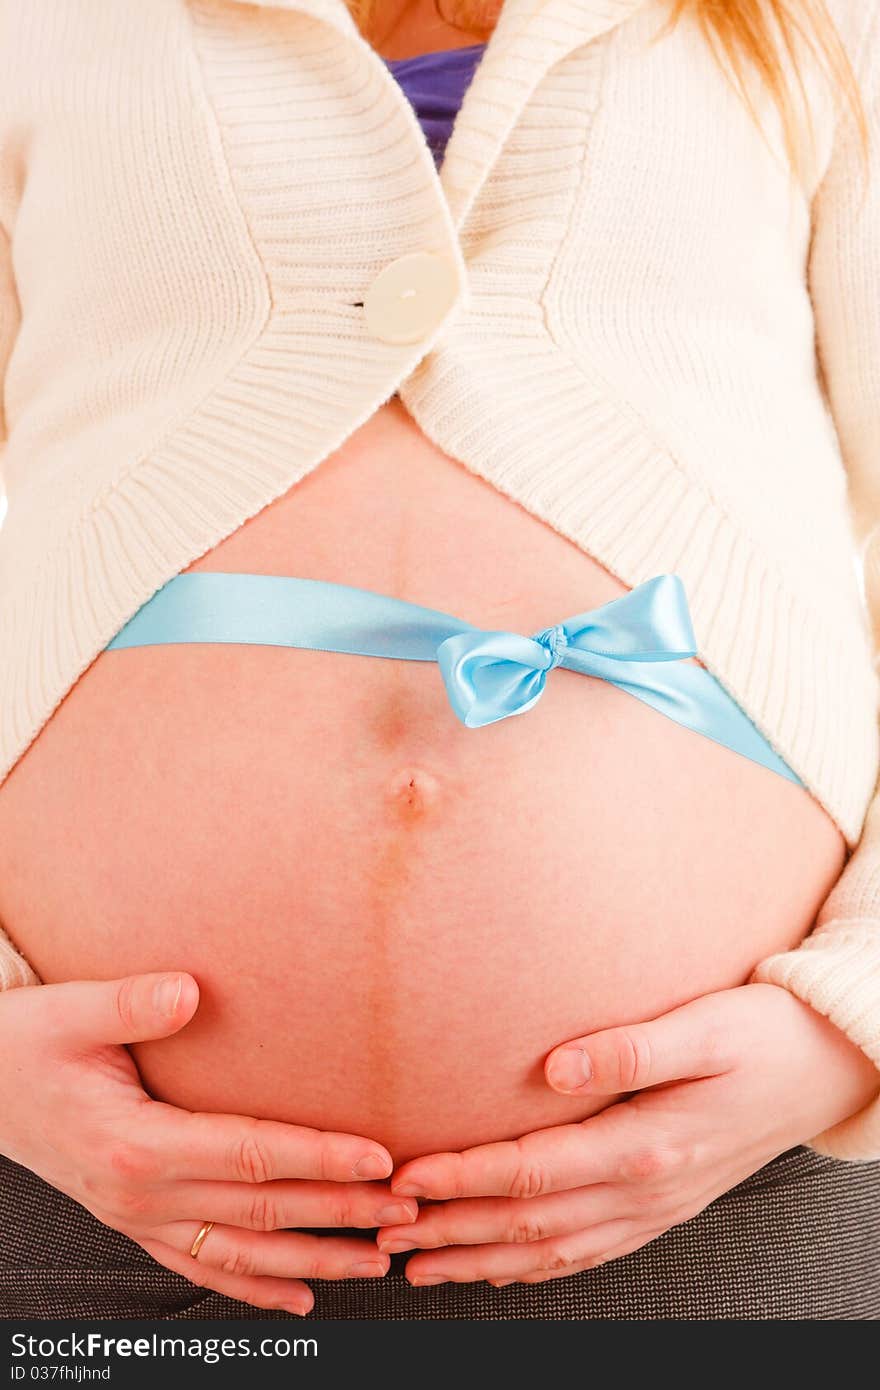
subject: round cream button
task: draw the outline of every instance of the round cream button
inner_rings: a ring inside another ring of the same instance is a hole
[[[439,324],[455,300],[457,287],[456,268],[450,259],[440,254],[421,251],[403,255],[386,265],[370,286],[364,298],[364,308],[367,325],[375,337],[385,342],[397,344],[413,343],[426,336]]]

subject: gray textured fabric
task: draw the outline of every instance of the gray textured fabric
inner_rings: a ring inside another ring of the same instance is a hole
[[[597,1269],[538,1286],[511,1285],[499,1291],[484,1283],[412,1289],[403,1276],[407,1255],[393,1257],[391,1273],[380,1281],[311,1281],[316,1300],[312,1318],[351,1319],[701,1319],[880,1320],[880,1163],[843,1163],[798,1147],[778,1158],[692,1219],[635,1253]],[[98,1222],[83,1208],[10,1161],[0,1157],[0,1315],[4,1317],[136,1317],[174,1319],[290,1317],[255,1308],[200,1289],[157,1264],[140,1246]]]

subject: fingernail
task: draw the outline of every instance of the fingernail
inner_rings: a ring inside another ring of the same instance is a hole
[[[449,1281],[446,1276],[434,1275],[415,1275],[409,1282],[414,1286],[435,1286]]]
[[[423,1188],[416,1182],[406,1180],[402,1183],[393,1183],[393,1189],[396,1195],[405,1196],[421,1197],[426,1195]]]
[[[591,1079],[592,1073],[592,1066],[588,1055],[585,1050],[578,1048],[570,1048],[557,1053],[548,1067],[548,1080],[555,1089],[566,1092],[578,1090]]]
[[[305,1299],[298,1301],[292,1301],[289,1303],[281,1305],[283,1310],[298,1316],[304,1316],[310,1311],[313,1306],[313,1302]]]
[[[363,1156],[354,1166],[353,1172],[355,1176],[367,1179],[376,1179],[387,1177],[393,1169],[388,1159],[384,1159],[379,1155],[372,1152]]]
[[[411,1250],[417,1248],[416,1242],[405,1239],[398,1239],[386,1240],[380,1238],[378,1244],[380,1249],[385,1253],[389,1255]]]
[[[407,1205],[400,1203],[399,1204],[387,1205],[378,1210],[375,1215],[375,1225],[380,1226],[392,1226],[409,1223],[415,1220],[418,1213]]]
[[[167,1017],[174,1016],[182,991],[182,979],[179,975],[168,977],[157,984],[154,990],[154,1006],[157,1012]]]
[[[497,1288],[505,1287],[516,1281],[509,1279],[503,1279],[501,1280],[489,1280],[488,1282]]]
[[[375,1261],[366,1261],[356,1263],[349,1267],[346,1277],[361,1278],[382,1277],[386,1272],[386,1264]]]

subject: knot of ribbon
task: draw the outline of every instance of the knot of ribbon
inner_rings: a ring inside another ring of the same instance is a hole
[[[648,673],[638,673],[639,665],[693,657],[698,652],[683,584],[676,574],[663,574],[648,580],[618,598],[528,637],[513,632],[473,629],[450,636],[438,645],[436,656],[453,711],[468,728],[480,727],[531,709],[542,695],[549,672],[559,666],[622,684],[644,684]]]
[[[544,630],[535,636],[534,640],[546,647],[550,655],[550,662],[546,669],[546,674],[562,662],[565,651],[568,645],[568,637],[564,625],[558,624],[550,628]]]

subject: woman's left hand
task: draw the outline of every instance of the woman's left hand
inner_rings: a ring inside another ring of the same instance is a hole
[[[750,984],[700,998],[650,1022],[605,1030],[555,1048],[544,1063],[547,1082],[557,1092],[586,1097],[635,1093],[585,1120],[466,1150],[419,1157],[403,1165],[390,1181],[395,1194],[431,1199],[412,1225],[381,1228],[377,1242],[384,1252],[418,1249],[406,1272],[413,1285],[476,1281],[533,1283],[564,1277],[630,1253],[696,1213],[780,1153],[815,1136],[865,1106],[880,1087],[880,1075],[865,1054],[823,1016],[777,985]]]

